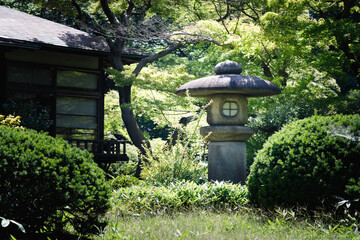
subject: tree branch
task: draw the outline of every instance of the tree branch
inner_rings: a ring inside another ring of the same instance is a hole
[[[255,9],[256,8],[251,7],[250,5],[251,3],[245,5],[253,12],[254,15],[255,13],[255,16],[253,16],[249,14],[244,10],[246,9],[241,10],[242,13],[246,16],[252,19],[256,22],[259,21],[260,18],[258,14]]]
[[[259,42],[263,47],[263,48],[268,56],[270,60],[271,58],[272,60],[272,56],[265,45],[262,41],[257,40],[257,42]]]
[[[219,11],[217,6],[215,2],[216,1],[212,1],[213,4],[216,12],[219,17],[219,22],[220,20],[225,29],[228,34],[230,34],[230,33],[224,21],[224,17],[221,16],[221,12]],[[227,14],[226,12],[225,16],[227,15],[229,10],[229,6],[227,4]],[[220,7],[221,9],[221,4]]]
[[[202,41],[205,41],[213,43],[219,46],[225,46],[226,44],[221,43],[215,40],[208,36],[200,34],[196,34],[183,32],[182,31],[180,32],[176,32],[171,34],[171,36],[188,36],[193,37],[195,38],[190,38],[182,40],[178,39],[173,40],[182,43],[180,42],[186,43],[184,42],[198,43]]]
[[[192,11],[198,19],[198,20],[202,20],[201,14],[199,13],[198,12],[198,8],[197,10],[196,4],[198,4],[195,0],[194,3],[193,7],[194,11]],[[189,11],[191,11],[190,7],[187,7]]]
[[[71,0],[72,5],[74,6],[78,15],[77,14],[77,19],[79,20],[83,20],[83,14],[81,9],[79,5],[76,1],[77,0]]]
[[[135,7],[135,5],[131,0],[127,0],[128,4],[129,4],[128,8],[124,12],[122,16],[123,23],[127,26],[129,26],[129,20]]]
[[[240,19],[240,13],[237,18],[237,21],[235,27],[233,31],[233,34],[235,34],[238,27],[238,26]]]
[[[109,7],[108,2],[107,0],[100,0],[100,3],[102,8],[110,23],[117,26],[121,24],[120,23],[119,21]]]
[[[133,75],[138,76],[138,75],[142,69],[142,68],[146,66],[146,64],[151,63],[156,60],[166,55],[175,50],[184,46],[184,44],[182,43],[178,43],[176,44],[171,46],[160,52],[147,57],[142,59],[137,65],[133,72],[132,73]]]
[[[350,17],[351,11],[351,9],[357,5],[357,0],[344,0],[342,1],[344,5],[343,6],[343,11],[340,12],[337,17],[338,21],[340,19],[342,19]]]

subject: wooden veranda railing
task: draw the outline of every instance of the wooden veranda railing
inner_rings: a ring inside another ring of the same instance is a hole
[[[94,161],[101,163],[112,163],[120,161],[128,161],[129,159],[126,153],[126,144],[130,144],[130,141],[124,140],[90,140],[74,139],[70,139],[72,140],[67,140],[71,145],[90,152],[94,154]]]

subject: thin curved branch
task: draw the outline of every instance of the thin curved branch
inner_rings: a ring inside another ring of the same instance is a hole
[[[227,4],[227,12],[223,18],[221,15],[221,13],[217,6],[215,2],[214,1],[212,2],[214,6],[216,12],[219,17],[219,22],[220,20],[225,29],[228,34],[230,34],[230,33],[224,21],[225,17],[228,15],[229,11],[229,7]],[[220,9],[221,7],[221,2],[220,4]]]
[[[124,12],[122,18],[123,16],[123,21],[126,26],[130,25],[129,24],[129,23],[130,15],[131,17],[133,11],[135,7],[135,4],[130,0],[127,1],[129,5],[127,9]]]
[[[256,15],[254,16],[253,16],[249,14],[244,10],[246,9],[241,10],[242,13],[246,16],[252,19],[256,22],[259,21],[260,17],[258,13],[256,12],[255,8],[250,6],[251,3],[243,5],[245,6],[246,5],[253,13],[254,14]]]
[[[110,23],[117,26],[120,24],[119,20],[117,19],[115,15],[111,10],[108,4],[108,1],[106,0],[100,0],[100,3],[102,8]]]
[[[173,45],[158,53],[154,54],[142,59],[137,65],[133,72],[132,73],[133,75],[138,76],[138,75],[142,69],[142,68],[146,66],[146,64],[151,63],[160,58],[166,55],[175,50],[184,46],[184,44],[182,43],[178,43],[174,45]]]
[[[229,44],[224,44],[217,41],[208,36],[200,34],[196,34],[183,32],[182,31],[180,32],[176,32],[171,34],[171,36],[184,36],[195,37],[193,38],[187,38],[183,40],[179,39],[174,39],[173,41],[181,42],[185,43],[186,42],[198,43],[202,41],[205,41],[213,43],[219,46],[224,46]]]
[[[233,31],[233,34],[235,34],[237,30],[240,20],[240,13],[237,17],[237,21],[235,27]]]

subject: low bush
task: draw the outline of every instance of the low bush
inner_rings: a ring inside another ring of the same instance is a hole
[[[249,201],[264,206],[271,207],[275,205],[293,205],[298,204],[312,206],[318,206],[324,204],[328,207],[336,199],[332,196],[339,196],[345,199],[351,199],[359,196],[360,176],[360,115],[337,115],[327,117],[315,116],[285,125],[280,131],[271,136],[258,153],[251,168],[247,183],[249,192]]]
[[[109,187],[106,183],[103,171],[93,162],[91,154],[70,146],[65,140],[53,138],[43,133],[38,133],[33,130],[16,128],[0,125],[0,202],[1,216],[7,219],[14,219],[23,225],[27,234],[50,231],[51,232],[65,231],[71,228],[82,234],[90,233],[96,230],[95,226],[100,226],[105,223],[99,218],[108,210]]]
[[[132,175],[120,175],[116,177],[110,180],[109,179],[110,185],[113,189],[116,189],[121,188],[128,187],[135,185],[138,185],[141,181],[141,180]]]
[[[313,116],[316,113],[323,116],[329,116],[337,114],[344,114],[348,115],[353,114],[358,114],[360,111],[360,90],[350,90],[348,94],[341,96],[339,96],[327,93],[328,97],[324,98],[322,93],[319,92],[313,93],[309,89],[305,91],[295,87],[282,90],[282,94],[266,98],[249,98],[249,121],[247,126],[254,128],[255,133],[247,142],[247,169],[249,169],[253,162],[256,154],[263,146],[267,139],[273,134],[281,129],[286,124],[295,121]]]
[[[167,186],[155,186],[142,184],[133,186],[128,188],[121,188],[115,191],[111,200],[113,206],[112,210],[115,215],[126,216],[126,215],[147,214],[155,214],[172,213],[180,211],[186,211],[195,209],[208,210],[219,210],[232,209],[243,206],[247,203],[247,191],[245,187],[240,185],[235,185],[230,183],[220,182],[206,183],[199,185],[193,182],[187,182],[183,181]]]
[[[204,141],[198,137],[190,134],[180,133],[185,135],[184,139],[178,140],[174,146],[164,145],[164,141],[160,141],[157,145],[155,141],[152,141],[152,151],[147,153],[146,158],[147,161],[143,164],[143,169],[141,174],[141,178],[152,184],[159,185],[167,185],[179,181],[192,181],[200,183],[207,179],[207,161],[204,160]],[[193,138],[195,138],[195,142]]]
[[[274,97],[263,99],[260,98],[250,99],[249,109],[250,117],[247,126],[254,128],[255,133],[247,142],[247,153],[246,157],[247,161],[247,167],[248,171],[253,163],[256,153],[261,149],[268,138],[277,131],[278,131],[285,125],[297,120],[312,116],[317,108],[311,100],[307,97],[297,95],[293,95],[285,91],[285,93]]]

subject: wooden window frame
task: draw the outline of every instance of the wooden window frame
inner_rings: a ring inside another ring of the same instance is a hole
[[[17,91],[27,93],[43,95],[50,95],[53,99],[51,109],[53,109],[52,113],[50,117],[54,122],[53,127],[50,131],[50,135],[55,136],[56,134],[56,100],[57,96],[64,96],[86,98],[97,98],[97,117],[96,115],[97,123],[97,139],[103,139],[104,133],[103,134],[104,128],[104,80],[105,82],[104,73],[102,70],[102,57],[98,57],[99,61],[99,69],[97,70],[92,69],[74,68],[33,63],[29,62],[25,62],[6,60],[4,52],[0,52],[0,60],[5,64],[1,64],[0,69],[0,76],[3,76],[4,81],[0,82],[1,86],[0,95],[1,93],[0,103],[4,102],[9,98],[8,93],[11,91]],[[52,83],[50,86],[33,85],[29,84],[9,82],[7,76],[8,66],[23,66],[29,68],[48,69],[51,71]],[[65,71],[75,71],[94,74],[97,74],[97,89],[95,90],[79,88],[56,86],[56,81],[57,71]]]

